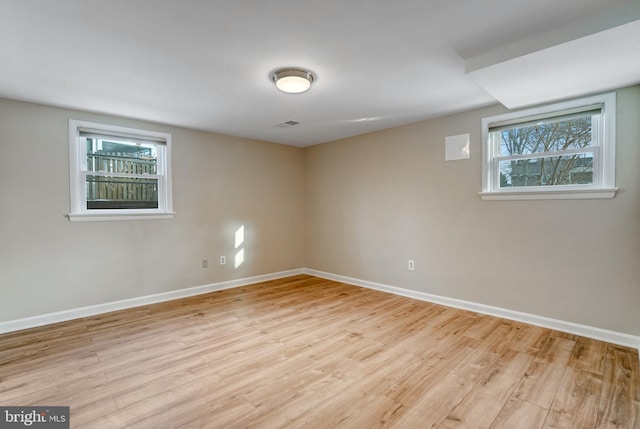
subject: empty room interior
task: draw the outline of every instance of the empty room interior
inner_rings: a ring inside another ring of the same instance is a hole
[[[0,427],[116,428],[640,428],[640,2],[636,0],[400,0],[395,2],[347,1],[171,1],[0,0],[0,294]]]

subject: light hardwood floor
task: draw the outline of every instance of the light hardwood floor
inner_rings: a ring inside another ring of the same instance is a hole
[[[445,428],[638,428],[640,402],[639,361],[636,350],[533,326],[454,309],[303,275],[4,335],[0,336],[0,405],[70,405],[73,428]]]

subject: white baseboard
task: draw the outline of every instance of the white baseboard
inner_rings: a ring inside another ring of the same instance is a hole
[[[305,269],[295,269],[286,271],[227,281],[150,295],[101,304],[30,317],[4,322],[0,322],[0,334],[81,318],[151,304],[183,298],[252,284],[296,275],[304,274]]]
[[[632,347],[640,350],[640,337],[608,330],[540,316],[482,304],[416,291],[401,288],[320,271],[306,268],[303,273],[314,276],[398,295],[470,311],[525,323],[603,341],[628,347]]]
[[[640,349],[640,337],[603,329],[511,310],[402,288],[310,269],[303,268],[227,281],[118,301],[3,322],[0,322],[0,334],[111,312],[208,293],[301,274],[305,274],[420,300],[530,324],[629,347]]]

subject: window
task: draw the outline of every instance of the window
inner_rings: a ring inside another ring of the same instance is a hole
[[[542,199],[613,198],[617,189],[615,183],[615,92],[568,102],[501,115],[483,119],[483,190],[480,194],[483,199]]]
[[[70,172],[71,210],[69,217],[71,221],[94,220],[123,220],[147,218],[172,218],[171,178],[171,134],[148,131],[80,121],[69,120],[70,155]]]

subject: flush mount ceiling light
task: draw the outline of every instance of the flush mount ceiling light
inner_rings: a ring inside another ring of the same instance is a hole
[[[301,93],[306,91],[310,88],[311,84],[314,80],[314,75],[309,71],[296,68],[284,68],[275,71],[272,75],[272,79],[279,90],[288,93]]]

